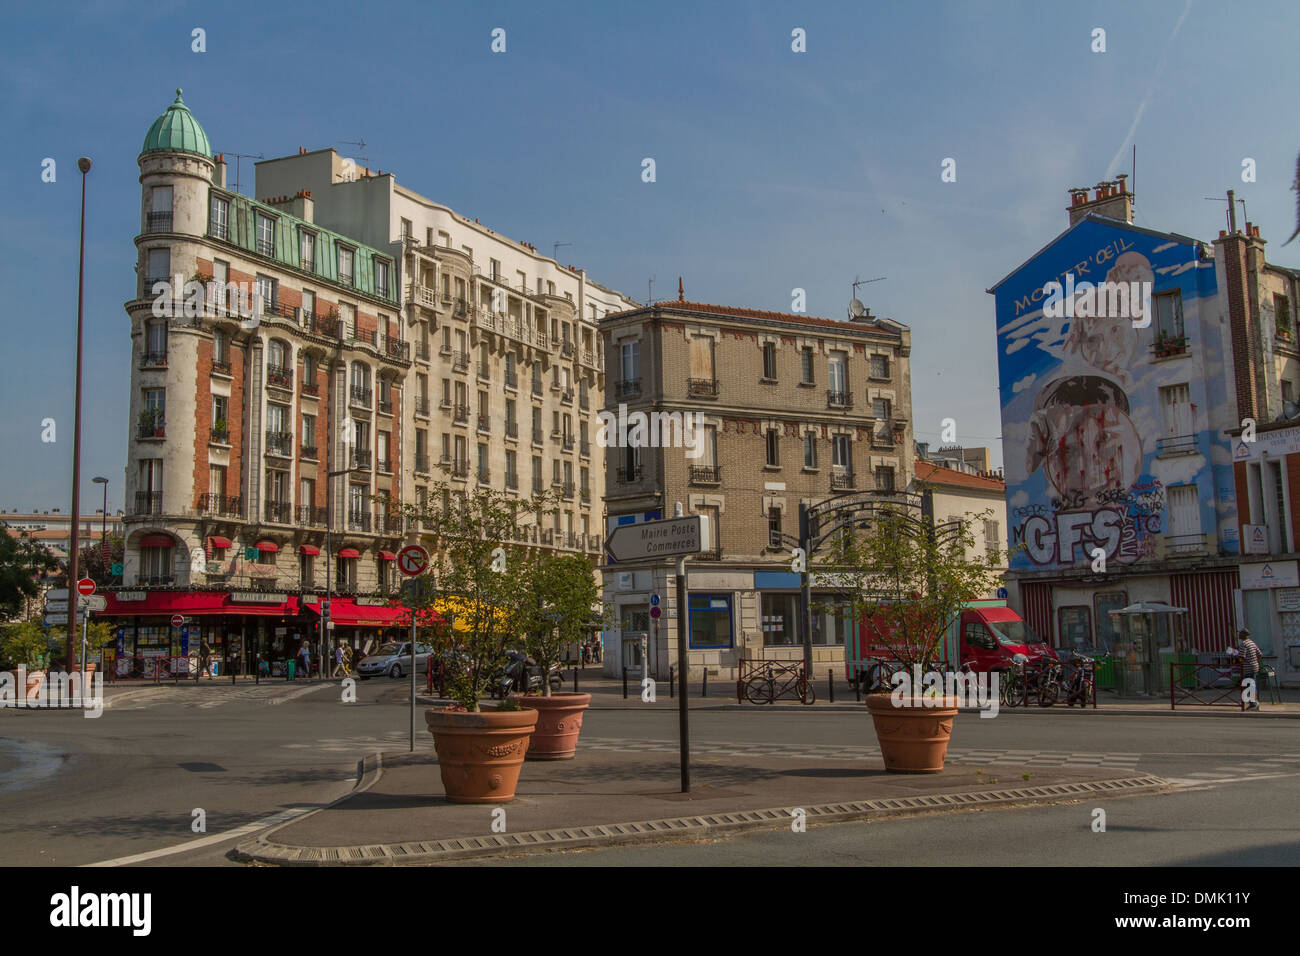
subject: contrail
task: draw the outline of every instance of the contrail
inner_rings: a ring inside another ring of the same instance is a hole
[[[1121,158],[1125,156],[1143,115],[1148,101],[1153,94],[1156,85],[1165,68],[1169,52],[1177,35],[1191,8],[1192,0],[1188,0],[1172,31],[1145,95],[1139,104],[1133,121],[1127,134],[1107,168],[1106,179],[1111,179],[1118,168]]]

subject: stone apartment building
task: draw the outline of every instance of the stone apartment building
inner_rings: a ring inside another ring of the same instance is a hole
[[[599,554],[604,462],[591,451],[582,417],[601,406],[604,380],[594,316],[628,308],[631,301],[517,243],[325,150],[259,163],[254,200],[226,187],[226,165],[177,93],[176,101],[150,128],[140,155],[142,198],[135,297],[126,304],[133,340],[124,587],[109,594],[105,616],[117,620],[123,655],[185,654],[172,615],[184,616],[187,640],[249,667],[257,653],[272,659],[317,636],[328,566],[334,636],[363,645],[382,636],[395,617],[387,605],[396,586],[395,553],[420,533],[383,502],[424,503],[436,481],[458,490],[486,486],[523,496],[542,486],[558,488],[567,505],[546,527],[522,527],[519,540],[542,547]]]
[[[711,551],[688,560],[690,678],[734,679],[740,658],[802,659],[801,607],[798,575],[791,572],[791,536],[798,536],[798,504],[853,490],[906,491],[912,477],[910,331],[898,322],[870,316],[844,321],[691,302],[680,298],[612,315],[600,321],[611,378],[604,410],[610,415],[659,412],[701,415],[697,458],[685,447],[606,447],[608,528],[671,516],[678,501],[687,513],[708,516],[712,531]],[[615,607],[619,630],[607,642],[606,672],[641,666],[641,636],[645,634],[650,674],[663,679],[676,659],[677,603],[672,562],[605,567],[605,601]],[[847,620],[817,607],[834,601],[834,591],[814,587],[814,662],[832,667],[843,661]],[[660,596],[661,618],[648,616],[654,594]]]

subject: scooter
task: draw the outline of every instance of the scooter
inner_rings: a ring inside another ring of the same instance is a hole
[[[526,655],[520,652],[512,650],[507,652],[507,664],[489,683],[489,692],[495,699],[505,699],[516,687],[525,686],[530,694],[541,689],[543,679],[540,667],[531,663]],[[546,678],[552,691],[559,691],[563,685],[563,677],[557,665],[552,665]]]

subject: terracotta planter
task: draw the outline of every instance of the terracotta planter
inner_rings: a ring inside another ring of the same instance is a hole
[[[44,682],[46,677],[46,671],[27,671],[26,678],[25,697],[30,698]]]
[[[553,693],[550,697],[534,696],[515,696],[519,703],[538,712],[538,719],[527,754],[528,760],[557,760],[574,758],[584,713],[592,699],[589,693],[564,693]]]
[[[502,712],[490,707],[474,713],[429,709],[425,712],[426,725],[433,736],[442,780],[448,801],[458,803],[500,803],[513,801],[520,771],[539,712],[531,709]]]
[[[944,761],[957,708],[957,700],[953,696],[931,700],[916,698],[903,702],[910,706],[894,706],[891,694],[870,694],[866,699],[887,771],[895,773],[936,773],[944,770]],[[925,706],[928,702],[939,706]]]

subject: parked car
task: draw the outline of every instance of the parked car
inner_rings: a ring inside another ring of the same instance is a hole
[[[382,645],[373,653],[363,658],[357,666],[357,674],[363,679],[386,674],[391,678],[399,678],[410,673],[410,642],[389,642]],[[427,670],[429,657],[433,650],[429,644],[416,643],[416,665],[417,673]]]

